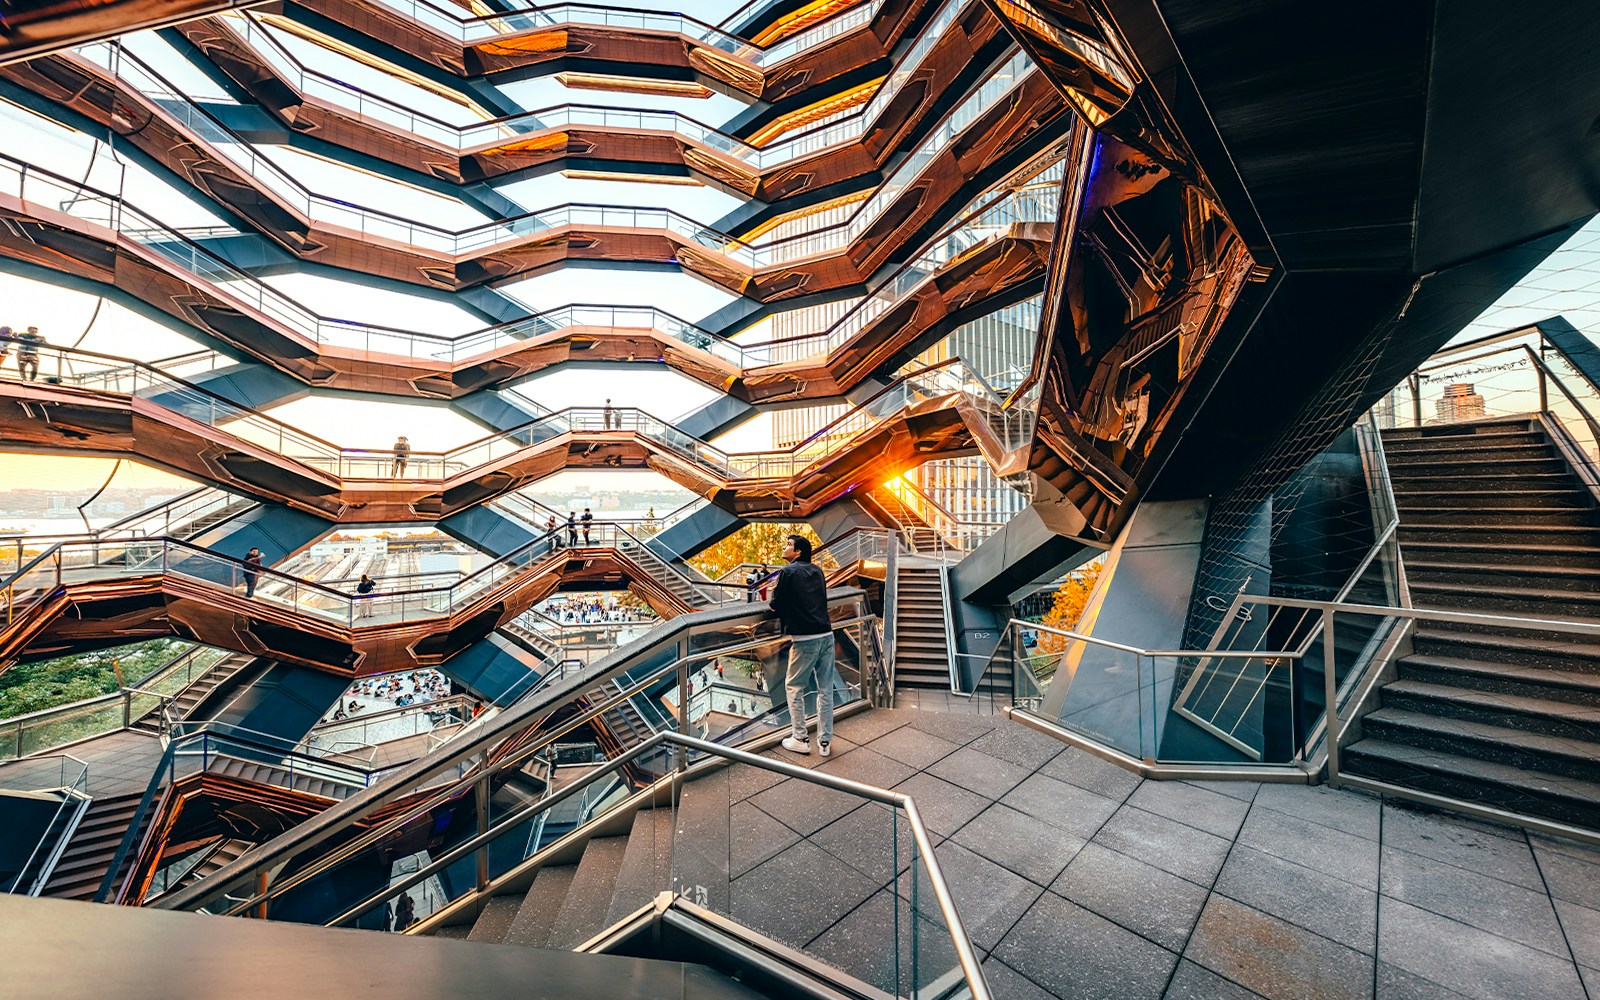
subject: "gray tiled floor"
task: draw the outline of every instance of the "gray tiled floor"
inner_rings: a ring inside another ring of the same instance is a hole
[[[1324,787],[1148,781],[996,716],[940,711],[946,700],[931,698],[920,710],[877,711],[839,723],[840,747],[825,769],[839,776],[894,786],[914,797],[937,844],[935,851],[997,996],[1005,998],[1077,997],[1600,998],[1600,971],[1600,851]],[[847,967],[853,962],[892,979],[882,928],[909,922],[887,889],[891,852],[870,842],[893,834],[883,815],[846,811],[841,803],[787,780],[756,791],[746,802],[781,823],[783,848],[749,871],[741,899],[783,892],[790,879],[814,883],[815,912],[789,915],[782,938]],[[906,838],[901,830],[899,896],[908,895]],[[924,893],[916,910],[936,916]],[[781,754],[813,767],[821,761]]]

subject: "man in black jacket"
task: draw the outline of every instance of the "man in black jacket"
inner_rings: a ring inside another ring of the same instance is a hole
[[[829,756],[833,724],[833,691],[837,677],[834,658],[834,644],[826,597],[826,581],[822,571],[811,562],[811,543],[801,535],[788,535],[782,554],[788,564],[779,571],[770,607],[778,616],[792,643],[786,681],[786,686],[792,733],[782,741],[782,747],[795,753],[810,754],[811,748],[807,730],[804,700],[807,685],[814,679],[818,705],[818,751],[823,758]]]

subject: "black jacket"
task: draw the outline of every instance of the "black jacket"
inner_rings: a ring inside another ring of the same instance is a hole
[[[825,576],[819,568],[808,562],[794,562],[783,567],[778,573],[770,606],[779,617],[785,632],[793,636],[810,636],[831,633],[831,625],[828,614]]]

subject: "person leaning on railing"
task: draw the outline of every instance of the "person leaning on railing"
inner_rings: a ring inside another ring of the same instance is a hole
[[[811,562],[812,549],[809,539],[792,534],[786,538],[782,554],[788,564],[779,571],[770,604],[791,640],[786,686],[792,733],[782,741],[782,747],[795,753],[810,754],[811,746],[807,730],[804,697],[808,682],[814,682],[817,693],[818,715],[818,749],[821,757],[829,757],[833,723],[833,691],[836,680],[832,628],[827,605],[826,580],[821,570]]]

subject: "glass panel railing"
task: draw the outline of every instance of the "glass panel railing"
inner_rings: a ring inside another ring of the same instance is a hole
[[[651,714],[645,704],[669,688],[687,684],[691,662],[701,667],[717,656],[784,643],[780,637],[750,638],[750,627],[765,615],[709,612],[727,619],[725,627],[683,620],[668,627],[665,634],[676,635],[687,626],[691,642],[703,634],[713,640],[702,653],[687,657],[678,655],[681,638],[664,645],[648,637],[631,649],[615,653],[594,670],[609,671],[576,688],[578,695],[552,695],[559,700],[524,708],[515,719],[497,718],[498,736],[485,733],[464,743],[453,758],[436,761],[420,785],[405,777],[385,786],[383,801],[403,804],[391,818],[343,842],[320,835],[311,846],[297,852],[305,856],[282,869],[283,877],[259,898],[235,902],[225,898],[256,890],[253,874],[207,888],[199,902],[218,912],[246,913],[266,903],[273,918],[347,923],[365,898],[365,915],[377,910],[380,900],[392,896],[389,865],[369,865],[371,859],[410,855],[424,844],[436,867],[417,876],[418,882],[439,874],[449,899],[460,898],[482,882],[480,868],[460,882],[444,871],[467,855],[448,858],[452,851],[470,850],[471,843],[488,830],[487,821],[550,793],[549,776],[538,763],[552,747],[570,743],[585,733],[606,731],[606,717],[637,701],[644,717]],[[663,762],[630,757],[625,772],[636,787],[662,773]],[[837,615],[858,609],[858,597],[838,597],[832,602]],[[601,689],[613,679],[621,681],[621,691],[609,694]],[[489,741],[505,736],[508,725],[516,727],[496,750]],[[522,862],[523,854],[496,861],[507,866]],[[857,618],[844,618],[840,630],[859,625]],[[733,728],[728,738],[740,738],[743,729]],[[561,723],[547,722],[559,710]],[[524,837],[518,850],[526,848],[532,838]]]
[[[435,5],[431,0],[382,0],[382,4],[449,38],[468,44],[508,34],[572,24],[676,34],[765,70],[840,35],[868,25],[882,0],[861,4],[769,47],[761,47],[692,17],[677,13],[627,9],[576,3],[560,3],[464,18],[460,11]]]

